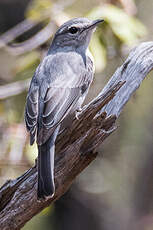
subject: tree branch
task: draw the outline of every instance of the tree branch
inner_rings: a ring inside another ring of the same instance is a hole
[[[70,130],[66,130],[58,136],[56,144],[55,171],[55,178],[56,192],[54,197],[46,201],[38,202],[36,197],[37,183],[37,173],[36,166],[28,170],[25,174],[14,180],[7,181],[0,190],[0,222],[1,230],[17,230],[24,226],[25,223],[42,210],[65,193],[68,189],[77,175],[85,168],[96,158],[97,154],[95,150],[116,128],[114,125],[116,120],[122,111],[123,107],[130,98],[133,92],[138,88],[145,77],[153,68],[153,42],[147,42],[140,45],[132,51],[127,59],[122,66],[118,69],[98,96],[86,106],[83,109],[79,116],[79,120],[75,119],[73,122]]]
[[[15,82],[7,84],[0,86],[0,100],[6,99],[6,98],[17,95],[27,90],[30,84],[30,79],[25,79],[27,80],[22,80]]]

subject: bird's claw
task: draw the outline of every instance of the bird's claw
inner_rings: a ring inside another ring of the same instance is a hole
[[[79,116],[82,110],[81,108],[80,108],[76,110],[75,116],[77,120],[79,120]]]

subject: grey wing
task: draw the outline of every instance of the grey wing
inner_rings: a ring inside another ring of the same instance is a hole
[[[88,88],[92,80],[92,70],[88,69],[88,71],[84,70],[84,68],[82,72],[77,69],[73,72],[70,65],[63,61],[65,64],[63,68],[63,65],[58,66],[58,76],[56,69],[52,64],[56,61],[51,60],[53,59],[46,58],[41,65],[37,70],[36,74],[37,80],[39,79],[39,83],[37,86],[35,77],[34,75],[27,99],[25,114],[25,117],[27,129],[30,133],[30,142],[32,145],[35,140],[35,136],[37,131],[37,141],[38,145],[45,143],[58,125],[62,122],[69,112],[73,110],[76,104],[80,98]]]
[[[38,110],[38,98],[39,88],[31,83],[30,89],[28,94],[27,97],[25,111],[25,120],[27,131],[31,132],[30,133],[30,144],[32,145],[34,142],[35,141],[35,137],[37,129]]]
[[[51,134],[58,125],[59,123],[63,121],[63,120],[72,109],[79,99],[81,95],[81,91],[80,87],[70,88],[72,87],[59,87],[51,87],[53,86],[49,87],[46,93],[43,104],[43,112],[41,118],[41,124],[38,132],[38,136],[37,143],[40,145],[46,142],[47,141]]]

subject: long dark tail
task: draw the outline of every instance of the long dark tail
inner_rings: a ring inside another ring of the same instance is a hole
[[[38,146],[38,184],[37,195],[38,199],[45,199],[46,197],[50,197],[54,195],[55,191],[54,178],[54,162],[55,146],[55,142],[58,132],[59,129],[56,129],[52,135],[46,143],[40,146]]]

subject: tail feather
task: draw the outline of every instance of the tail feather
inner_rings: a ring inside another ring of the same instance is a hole
[[[54,177],[54,162],[55,146],[55,142],[58,132],[59,128],[58,130],[55,130],[55,132],[53,134],[45,144],[38,146],[38,184],[37,195],[38,199],[44,199],[47,197],[51,197],[53,196],[55,192]]]
[[[45,144],[41,146],[39,146],[38,158],[38,187],[37,194],[38,198],[44,198],[48,196],[53,196],[55,191],[54,178],[54,145],[50,148]]]

